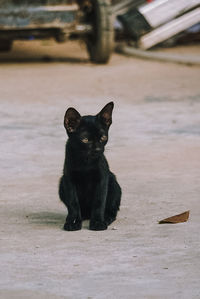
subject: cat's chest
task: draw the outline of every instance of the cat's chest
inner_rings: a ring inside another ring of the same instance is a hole
[[[99,182],[101,178],[101,174],[99,170],[97,168],[96,170],[90,171],[73,171],[71,174],[71,178],[74,184],[78,186],[83,189],[87,189],[90,187],[91,187]]]
[[[98,172],[97,171],[95,172],[87,172],[83,173],[79,172],[73,173],[73,181],[76,188],[76,191],[80,202],[88,202],[88,204],[93,199],[97,185],[100,180],[100,176]]]

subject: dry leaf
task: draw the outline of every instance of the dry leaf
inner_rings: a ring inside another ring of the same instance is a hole
[[[170,223],[174,223],[172,224],[177,223],[186,222],[188,220],[190,211],[186,211],[186,212],[180,214],[167,218],[164,219],[160,221],[159,220],[159,224]]]

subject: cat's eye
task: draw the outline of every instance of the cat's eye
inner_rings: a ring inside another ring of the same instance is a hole
[[[106,135],[102,135],[104,136],[101,136],[100,140],[101,142],[105,142],[107,140],[107,136]]]
[[[84,143],[88,143],[89,139],[88,141],[88,138],[83,138],[81,141]]]

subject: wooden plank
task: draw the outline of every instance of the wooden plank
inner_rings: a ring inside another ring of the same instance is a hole
[[[191,1],[185,0],[156,0],[158,1],[153,1],[152,3],[141,5],[138,9],[140,13],[141,13],[152,28],[155,28],[165,23],[186,12],[194,8],[199,5],[200,5],[200,0],[189,0]]]
[[[163,25],[147,34],[141,37],[138,44],[140,48],[144,49],[148,49],[156,45],[157,44],[162,42],[179,33],[200,22],[200,8],[196,8],[196,9],[189,12],[178,18],[173,20],[167,24]]]

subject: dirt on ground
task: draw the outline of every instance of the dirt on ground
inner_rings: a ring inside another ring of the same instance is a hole
[[[57,46],[53,41],[43,42],[29,41],[31,42],[15,42],[13,52],[6,54],[0,54],[0,88],[1,166],[0,179],[1,183],[0,214],[0,295],[1,299],[24,298],[127,299],[200,298],[200,224],[199,220],[200,208],[200,68],[195,67],[130,58],[114,54],[108,65],[94,65],[89,62],[84,46],[76,42]],[[106,154],[111,169],[116,175],[123,191],[121,207],[117,220],[105,231],[97,232],[88,230],[88,221],[84,222],[82,230],[75,232],[67,232],[62,229],[67,212],[64,206],[59,200],[57,189],[63,166],[66,135],[63,125],[64,113],[68,107],[73,106],[82,114],[97,114],[108,101],[114,101],[115,105]],[[160,219],[181,213],[190,209],[190,221],[180,224],[157,224]]]

